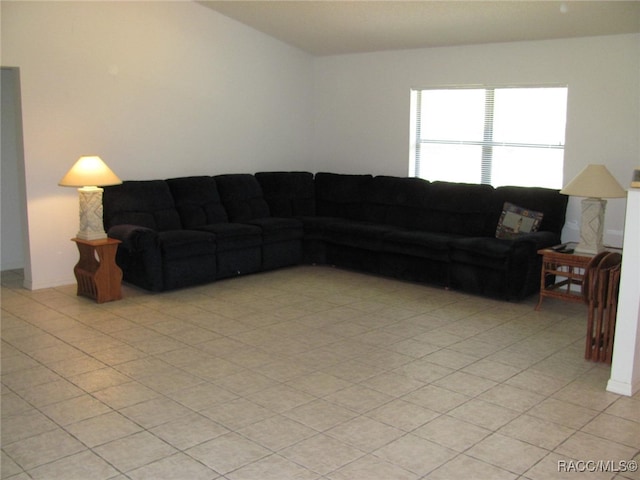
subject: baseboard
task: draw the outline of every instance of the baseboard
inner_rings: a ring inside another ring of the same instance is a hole
[[[627,396],[632,396],[640,390],[640,383],[633,384],[625,382],[621,382],[616,380],[610,379],[607,384],[606,390],[610,392]]]
[[[24,284],[24,288],[31,290],[37,290],[49,288],[53,288],[71,285],[76,283],[76,278],[73,275],[62,278],[52,279],[47,279],[36,282],[33,282],[32,280],[25,278]]]

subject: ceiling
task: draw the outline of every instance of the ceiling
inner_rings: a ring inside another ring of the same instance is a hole
[[[347,1],[301,0],[276,1],[272,0],[247,1],[241,0],[203,0],[198,3],[316,56],[403,49],[564,38],[618,34],[640,32],[640,1],[544,1],[454,1],[407,1],[399,0],[375,1],[361,0]]]

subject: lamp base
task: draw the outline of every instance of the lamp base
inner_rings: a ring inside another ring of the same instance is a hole
[[[79,194],[80,214],[80,228],[75,238],[86,240],[97,240],[107,238],[107,234],[104,230],[103,221],[103,214],[102,197],[103,189],[98,187],[82,187],[78,189]]]
[[[580,241],[576,247],[574,252],[594,255],[605,250],[603,241],[604,223],[604,214],[606,206],[606,200],[597,198],[584,198],[581,203],[582,210],[580,236]]]
[[[76,235],[75,239],[76,238],[84,240],[92,241],[93,240],[102,240],[108,238],[107,234],[104,231],[100,233],[91,232],[87,232],[80,230]]]

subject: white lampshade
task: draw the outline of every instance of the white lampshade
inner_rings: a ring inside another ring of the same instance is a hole
[[[591,164],[585,168],[570,182],[561,190],[561,193],[573,196],[597,198],[621,198],[626,196],[626,192],[604,165]]]
[[[60,181],[57,185],[64,186],[74,187],[93,186],[103,186],[121,184],[122,182],[104,162],[99,156],[81,156]]]
[[[102,188],[99,186],[115,185],[123,183],[98,156],[84,156],[79,159],[59,182],[60,186],[78,187],[80,212],[79,211],[80,227],[76,237],[85,240],[101,240],[108,237],[103,228]]]

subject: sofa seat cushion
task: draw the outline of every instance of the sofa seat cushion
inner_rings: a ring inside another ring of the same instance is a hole
[[[390,232],[384,239],[384,251],[389,252],[432,259],[447,262],[449,261],[450,242],[455,240],[461,238],[459,235],[408,230]]]
[[[383,238],[395,229],[394,227],[364,222],[337,219],[333,221],[325,223],[322,228],[322,235],[325,240],[331,243],[377,251],[383,250]]]
[[[306,238],[323,238],[323,233],[326,229],[328,225],[335,222],[339,222],[344,220],[334,217],[314,216],[299,217],[303,224],[304,233]]]
[[[217,251],[220,252],[225,251],[236,250],[253,247],[259,247],[262,243],[262,230],[257,226],[245,224],[229,223],[215,223],[217,224],[204,225],[198,228],[198,230],[212,233],[215,235]]]
[[[510,262],[519,259],[523,261],[526,257],[526,253],[529,250],[526,245],[512,240],[487,237],[472,237],[455,240],[451,242],[451,259],[453,262],[474,265],[488,268],[496,270],[506,270]]]
[[[210,233],[200,231],[186,230],[171,230],[158,233],[158,238],[163,257],[167,260],[173,260],[215,254],[216,248],[215,236]]]
[[[292,218],[268,217],[249,220],[248,224],[259,227],[262,232],[262,238],[264,243],[274,243],[292,240],[298,240],[302,239],[304,231],[302,221]]]

